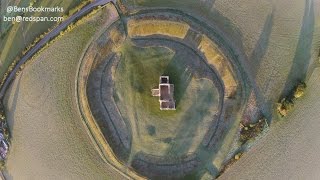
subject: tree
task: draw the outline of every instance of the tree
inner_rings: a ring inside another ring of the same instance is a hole
[[[303,96],[306,88],[306,84],[304,82],[300,82],[295,89],[294,94],[294,96],[293,94],[294,98],[298,99],[299,98]]]
[[[294,104],[293,103],[293,102],[287,99],[283,98],[280,103],[277,104],[277,110],[279,114],[283,117],[287,116],[289,111],[292,109]]]

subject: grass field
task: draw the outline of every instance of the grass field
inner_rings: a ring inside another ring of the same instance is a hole
[[[128,41],[121,50],[122,58],[118,66],[115,77],[116,99],[121,113],[125,119],[129,119],[133,126],[133,153],[142,150],[147,153],[164,156],[169,155],[180,155],[195,151],[204,135],[206,127],[212,120],[213,115],[217,112],[219,95],[217,90],[211,80],[204,78],[198,77],[192,72],[188,71],[189,67],[187,61],[192,61],[192,59],[179,59],[172,50],[162,47],[138,47]],[[157,86],[161,75],[169,75],[170,81],[175,87],[175,92],[174,96],[177,104],[177,109],[174,111],[161,111],[159,105],[158,97],[151,97],[151,89]]]
[[[318,179],[319,175],[320,162],[318,150],[320,147],[320,134],[319,130],[320,126],[319,119],[320,119],[319,112],[320,100],[319,102],[320,92],[320,69],[318,68],[313,73],[308,83],[309,84],[304,97],[296,102],[296,109],[288,116],[284,120],[272,127],[268,135],[264,138],[245,155],[236,163],[223,175],[219,179],[223,180],[236,179],[259,179],[263,180],[276,179],[290,179],[294,180],[303,179]]]
[[[1,20],[0,38],[0,79],[7,69],[16,57],[21,54],[22,51],[38,37],[44,32],[58,23],[54,22],[25,22],[17,23],[13,24],[9,22],[5,22]],[[58,12],[50,13],[46,12],[40,13],[36,13],[30,12],[25,14],[24,16],[47,16],[49,17],[62,16],[67,13],[71,9],[76,6],[82,1],[78,0],[72,1],[71,0],[65,1],[61,0],[55,1],[45,0],[41,0],[34,3],[33,7],[41,7],[39,6],[48,7],[63,7],[64,12]],[[13,1],[5,0],[0,4],[4,6],[1,7],[0,16],[14,16],[19,14],[10,13],[6,13],[6,7],[10,5],[13,6],[15,5],[20,7],[24,7],[29,6],[30,0]]]
[[[100,155],[95,149],[93,144],[86,131],[76,104],[75,89],[75,81],[80,58],[94,34],[102,29],[105,29],[106,23],[110,23],[110,19],[117,18],[115,9],[110,6],[98,13],[52,44],[33,60],[16,79],[9,91],[5,101],[7,110],[7,116],[13,138],[10,153],[8,157],[6,175],[7,179],[108,179],[111,177],[114,179],[123,179],[125,178],[103,161]]]

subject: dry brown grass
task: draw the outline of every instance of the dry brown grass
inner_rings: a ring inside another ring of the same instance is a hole
[[[215,67],[224,83],[225,87],[226,95],[229,96],[233,94],[236,89],[237,85],[237,83],[230,68],[230,65],[228,61],[218,49],[214,43],[206,36],[204,34],[198,48],[203,52],[209,64]]]
[[[123,41],[124,41],[125,37],[124,36],[124,31],[123,29],[119,27],[120,28],[114,28],[109,31],[109,35],[112,41],[113,46],[113,50],[116,51],[118,51],[118,49]]]
[[[128,33],[130,37],[139,36],[147,36],[157,34],[165,35],[173,37],[181,38],[181,39],[185,37],[187,33],[189,28],[190,28],[188,24],[180,22],[176,22],[167,20],[133,20],[133,19],[128,21]]]

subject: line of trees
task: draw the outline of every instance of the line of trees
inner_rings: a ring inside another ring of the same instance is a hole
[[[305,82],[299,82],[294,88],[288,96],[282,99],[281,100],[278,104],[277,102],[277,110],[280,116],[283,117],[287,116],[289,112],[293,109],[295,101],[303,96],[305,92],[306,87],[307,87]]]

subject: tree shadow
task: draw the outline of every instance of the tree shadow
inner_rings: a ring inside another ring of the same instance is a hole
[[[289,95],[291,93],[290,92],[299,81],[305,81],[306,75],[307,77],[308,68],[310,64],[311,60],[311,49],[312,45],[314,28],[315,24],[315,18],[314,11],[313,0],[306,0],[305,3],[305,10],[303,18],[298,42],[297,46],[291,69],[288,75],[284,88],[282,92],[281,99]]]
[[[262,60],[266,53],[269,45],[269,41],[273,25],[275,9],[273,6],[271,13],[267,16],[262,31],[249,59],[251,64],[253,79],[254,77],[254,82],[257,75],[261,65]],[[251,92],[254,92],[256,98],[260,113],[264,114],[264,115],[267,119],[271,119],[271,112],[272,106],[270,101],[266,102],[266,100],[263,96],[262,92],[260,91],[258,86],[254,86],[256,87],[251,87]]]
[[[263,58],[266,53],[269,44],[269,40],[271,33],[273,25],[274,17],[274,13],[275,9],[273,7],[272,11],[267,17],[264,24],[262,31],[253,51],[249,59],[252,65],[252,71],[255,78],[257,74],[261,64]]]

